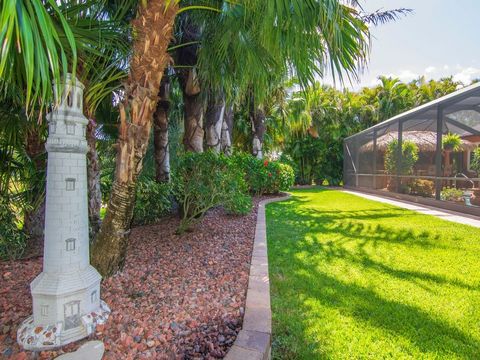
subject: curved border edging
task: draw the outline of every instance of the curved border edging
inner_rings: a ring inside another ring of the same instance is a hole
[[[266,232],[266,225],[265,206],[270,203],[286,200],[292,196],[287,193],[283,193],[283,196],[264,200],[259,203],[257,213],[257,220],[251,262],[245,309],[242,328],[238,334],[234,343],[228,352],[224,359],[229,360],[269,360],[271,356],[271,341],[272,333],[271,322],[270,289]]]

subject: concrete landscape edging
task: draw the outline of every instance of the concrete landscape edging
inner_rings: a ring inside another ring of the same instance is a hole
[[[273,198],[261,201],[258,206],[257,219],[253,249],[252,254],[243,325],[233,345],[225,357],[226,360],[269,360],[271,356],[271,339],[272,335],[270,297],[270,286],[268,268],[268,258],[267,247],[265,206],[270,203],[286,200],[292,195],[285,194],[281,197]]]

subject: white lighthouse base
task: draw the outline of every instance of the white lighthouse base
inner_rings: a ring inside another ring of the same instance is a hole
[[[89,336],[94,332],[97,325],[104,324],[107,320],[111,311],[107,304],[100,299],[100,307],[97,309],[81,317],[81,325],[75,328],[67,330],[63,330],[63,323],[59,322],[56,324],[45,326],[36,326],[32,315],[22,323],[17,332],[17,341],[24,349],[34,351],[39,351],[57,348]]]

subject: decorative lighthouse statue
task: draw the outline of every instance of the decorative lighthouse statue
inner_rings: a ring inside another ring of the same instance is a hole
[[[33,315],[25,320],[18,330],[17,340],[27,350],[42,350],[61,346],[86,337],[94,331],[96,325],[105,322],[110,312],[109,308],[100,298],[100,274],[89,264],[89,245],[86,162],[87,143],[85,136],[85,129],[88,122],[82,112],[83,90],[84,86],[75,78],[68,76],[59,106],[48,116],[49,126],[49,133],[46,145],[48,157],[45,226],[43,270],[31,283],[31,291],[33,299]],[[57,91],[55,86],[55,94],[58,99]]]

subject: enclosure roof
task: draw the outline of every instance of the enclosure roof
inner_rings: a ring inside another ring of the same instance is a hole
[[[480,82],[466,87],[417,107],[397,115],[360,132],[345,138],[349,139],[363,133],[369,132],[375,129],[383,128],[398,121],[414,117],[415,115],[436,109],[439,106],[447,106],[473,96],[480,97]],[[468,105],[480,105],[480,99],[473,104]]]
[[[436,152],[436,147],[437,135],[435,131],[404,131],[402,136],[404,141],[408,141],[416,144],[420,151],[429,152]],[[396,134],[389,132],[377,138],[376,144],[376,148],[381,151],[386,151],[389,144],[397,138]],[[466,139],[460,139],[460,148],[463,150],[473,150],[477,148],[477,145]],[[373,151],[373,140],[360,147],[360,152],[366,152]]]

